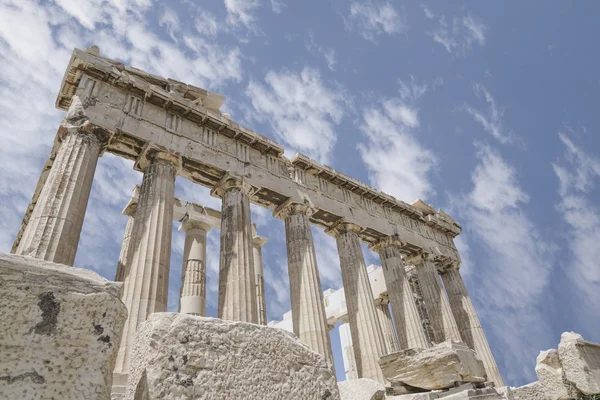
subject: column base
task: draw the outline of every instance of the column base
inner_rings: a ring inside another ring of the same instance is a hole
[[[205,299],[199,296],[184,296],[186,297],[181,297],[180,302],[180,313],[196,315],[203,316],[204,311],[205,307],[203,307],[204,303],[205,303]]]

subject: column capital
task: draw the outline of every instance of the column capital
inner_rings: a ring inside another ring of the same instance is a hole
[[[252,235],[253,245],[258,247],[261,248],[268,242],[268,238],[258,235],[257,232],[256,223],[252,223]]]
[[[255,192],[255,188],[251,185],[244,181],[242,177],[238,177],[227,173],[213,188],[211,191],[211,196],[216,197],[222,198],[225,193],[229,190],[237,188],[241,189],[244,193],[250,196]]]
[[[283,203],[276,208],[273,212],[273,217],[284,220],[290,215],[303,214],[307,215],[309,217],[316,211],[311,205],[306,203],[302,204],[297,202],[292,199],[288,199]]]
[[[186,233],[193,230],[202,230],[206,234],[212,228],[209,224],[203,221],[191,219],[187,216],[180,222],[182,222],[178,230]]]
[[[136,185],[132,191],[132,195],[122,212],[123,215],[130,216],[134,216],[137,209],[138,204],[139,200],[140,186]]]
[[[325,231],[325,233],[336,238],[342,234],[351,232],[358,233],[363,229],[361,227],[353,223],[347,222],[342,218],[336,222],[330,227]]]
[[[137,160],[133,168],[143,172],[149,166],[153,164],[163,163],[170,164],[174,168],[177,173],[181,167],[182,163],[180,154],[173,153],[157,147],[152,146],[148,146],[140,155]]]
[[[397,248],[401,251],[405,244],[395,235],[392,236],[388,236],[381,239],[369,245],[369,249],[378,253],[382,252],[383,250],[391,247],[393,248]]]
[[[68,134],[75,134],[84,135],[97,144],[100,148],[99,156],[101,156],[105,150],[112,135],[111,133],[104,129],[91,123],[90,122],[79,96],[74,95],[67,114],[61,122],[57,134],[58,141],[62,142]]]

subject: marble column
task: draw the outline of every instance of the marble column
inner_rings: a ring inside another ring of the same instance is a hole
[[[186,235],[184,247],[182,271],[182,281],[179,312],[183,313],[202,316],[206,316],[206,237],[208,232],[211,228],[209,224],[192,218],[187,214],[183,219],[179,230],[185,232]]]
[[[139,197],[139,186],[136,186],[133,191],[132,197],[124,209],[122,213],[128,217],[118,262],[115,278],[115,282],[123,282],[128,268],[128,263],[130,259],[130,244],[135,218],[135,211],[136,213]]]
[[[287,253],[288,257],[288,269],[294,333],[307,345],[314,351],[324,356],[333,367],[333,358],[323,297],[313,239],[309,220],[312,210],[309,206],[295,203],[285,203],[274,211],[274,215],[284,220],[285,224]]]
[[[258,319],[258,324],[267,325],[266,301],[262,259],[262,247],[267,243],[268,239],[265,237],[259,236],[256,231],[256,224],[252,224],[253,255],[255,278],[256,295]]]
[[[446,294],[436,267],[433,262],[428,259],[427,255],[421,255],[416,263],[416,271],[423,298],[429,319],[430,325],[433,331],[435,339],[435,343],[439,343],[449,339],[457,341],[462,341],[459,331]]]
[[[420,316],[412,291],[410,282],[405,270],[405,264],[400,250],[402,243],[392,237],[388,237],[375,244],[372,248],[379,253],[381,261],[389,299],[396,329],[399,345],[401,349],[413,348],[428,348],[430,344],[424,331]]]
[[[130,244],[131,263],[125,276],[123,300],[129,312],[128,320],[125,325],[115,368],[115,374],[127,374],[129,369],[129,357],[138,327],[151,313],[167,311],[167,303],[171,246],[175,179],[179,160],[177,156],[157,151],[143,168],[144,174]]]
[[[61,142],[54,161],[15,253],[71,266],[74,262],[96,167],[102,146],[107,142],[108,137],[100,128],[95,128],[86,122],[77,126],[72,123],[78,123],[71,109],[58,132],[58,137]]]
[[[442,277],[449,299],[451,307],[464,342],[476,352],[483,362],[487,374],[488,380],[493,381],[497,387],[504,386],[503,380],[482,328],[481,324],[461,276],[458,267],[442,272]]]
[[[376,303],[376,310],[381,328],[383,336],[385,348],[385,354],[390,354],[399,351],[398,344],[389,308],[388,300]]]
[[[378,363],[379,359],[385,352],[385,348],[382,331],[378,319],[372,292],[366,268],[358,234],[360,227],[351,223],[342,222],[327,231],[336,238],[346,302],[354,352],[357,366],[358,378],[369,378],[384,383],[384,377]]]
[[[350,326],[347,322],[341,324],[339,328],[340,342],[342,350],[342,355],[343,361],[346,380],[351,380],[358,379],[358,376],[356,368],[356,364],[352,342]]]
[[[211,194],[222,198],[222,214],[220,244],[219,301],[218,315],[221,319],[254,323],[258,323],[253,254],[253,249],[249,195],[251,187],[239,179],[227,176],[212,190]]]

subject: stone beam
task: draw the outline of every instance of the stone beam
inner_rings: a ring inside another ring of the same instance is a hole
[[[287,200],[309,205],[316,210],[309,221],[327,229],[342,220],[361,227],[358,235],[362,241],[373,243],[386,236],[395,235],[404,243],[404,251],[408,254],[422,251],[454,261],[461,260],[452,239],[461,232],[460,225],[442,211],[435,212],[431,207],[407,204],[357,181],[331,168],[299,154],[291,161],[284,157],[282,146],[236,123],[218,111],[218,95],[175,81],[158,77],[99,56],[96,51],[84,51],[76,49],[69,63],[56,104],[59,109],[66,110],[75,96],[81,100],[90,122],[113,134],[105,150],[135,161],[137,170],[149,153],[157,149],[181,156],[182,164],[178,174],[196,183],[212,188],[228,173],[253,186],[251,201],[273,210]],[[52,157],[44,168],[51,167]],[[30,217],[25,214],[24,225]],[[44,184],[42,177],[38,186]],[[34,194],[33,204],[38,200]]]

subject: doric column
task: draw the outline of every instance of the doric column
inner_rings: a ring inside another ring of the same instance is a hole
[[[493,381],[497,387],[504,386],[503,380],[482,328],[481,324],[461,276],[458,268],[453,268],[442,272],[442,277],[449,299],[451,307],[464,342],[476,352],[483,362],[487,374],[488,380]]]
[[[350,326],[347,322],[343,322],[339,328],[340,342],[342,350],[342,355],[346,380],[351,380],[358,379],[358,376],[356,368],[356,364],[352,342]]]
[[[400,250],[403,243],[392,237],[388,237],[375,244],[372,248],[379,253],[381,261],[389,299],[396,329],[398,336],[399,345],[401,349],[414,348],[426,348],[430,346],[423,328],[420,316],[413,295],[408,277],[405,271],[405,264]]]
[[[267,243],[268,239],[265,237],[259,236],[256,231],[256,224],[252,224],[253,256],[255,277],[256,299],[257,303],[258,323],[262,325],[267,325],[266,301],[265,294],[265,290],[262,260],[262,247]]]
[[[430,324],[433,331],[436,344],[449,339],[457,341],[462,341],[458,328],[442,283],[436,267],[427,255],[421,255],[414,259],[417,276],[422,293]]]
[[[398,344],[395,331],[393,325],[388,303],[387,301],[381,301],[376,304],[376,311],[378,315],[379,322],[381,326],[384,341],[385,349],[385,353],[390,354],[399,351]]]
[[[274,216],[283,219],[285,223],[290,291],[294,333],[307,345],[314,351],[324,356],[333,367],[333,358],[324,304],[313,239],[309,220],[312,210],[308,205],[287,202],[274,211]]]
[[[349,321],[358,374],[359,378],[369,378],[384,383],[384,377],[378,363],[379,359],[385,352],[385,347],[381,329],[375,308],[371,287],[366,268],[358,234],[360,227],[351,223],[341,222],[327,231],[336,238]]]
[[[130,245],[131,263],[125,276],[123,300],[129,312],[129,317],[124,329],[115,369],[115,374],[128,374],[130,352],[138,327],[151,313],[167,311],[167,304],[172,231],[174,191],[175,178],[179,161],[178,157],[167,153],[155,152],[150,155],[150,161],[142,168],[144,172]]]
[[[222,214],[220,248],[219,295],[219,304],[218,315],[221,319],[254,323],[258,323],[257,305],[256,299],[252,236],[249,194],[252,188],[241,180],[227,175],[212,191],[212,195],[222,198]]]
[[[193,315],[206,316],[206,237],[208,232],[211,228],[210,225],[203,221],[186,214],[179,229],[186,234],[183,257],[182,272],[182,282],[180,300],[180,313],[191,314]]]
[[[104,131],[91,125],[86,118],[80,101],[74,96],[72,105],[58,132],[58,138],[61,142],[57,154],[16,251],[16,254],[30,256],[66,265],[72,266],[74,262],[96,167],[101,150],[109,138]]]
[[[130,200],[123,210],[122,214],[127,216],[128,218],[123,239],[116,272],[115,279],[116,282],[123,282],[128,268],[128,263],[130,259],[130,243],[135,217],[135,212],[136,212],[139,199],[139,186],[136,185],[134,189]]]

